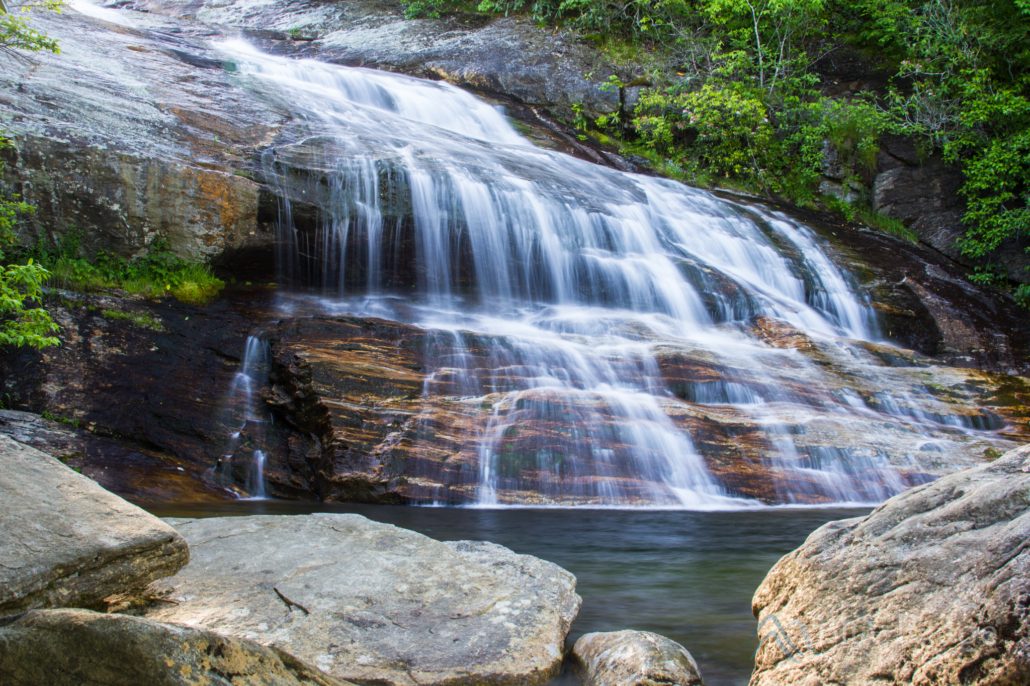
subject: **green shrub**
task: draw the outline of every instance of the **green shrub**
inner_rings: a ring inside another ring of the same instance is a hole
[[[73,231],[52,245],[37,245],[34,257],[51,271],[51,284],[61,288],[90,292],[114,289],[149,298],[159,298],[170,295],[183,302],[194,304],[204,304],[216,296],[225,284],[215,276],[207,265],[183,259],[170,251],[166,243],[156,240],[148,252],[130,260],[103,251],[92,261],[79,257],[79,239]]]
[[[698,179],[736,179],[761,185],[766,184],[764,159],[768,150],[775,146],[774,130],[769,122],[765,105],[754,91],[736,84],[720,84],[706,83],[697,91],[650,91],[641,97],[632,121],[640,140],[657,152],[676,159]]]
[[[870,172],[875,169],[877,157],[880,147],[880,137],[889,127],[888,115],[871,100],[842,100],[824,99],[825,110],[824,117],[826,138],[833,145],[843,165],[853,172],[863,171]]]
[[[43,266],[32,259],[10,261],[4,251],[15,241],[14,229],[21,217],[34,211],[33,207],[0,189],[0,345],[8,346],[42,348],[56,345],[60,342],[52,335],[59,329],[42,305],[43,286],[50,274]],[[7,147],[10,143],[0,135],[0,149]],[[0,162],[0,174],[4,168]]]

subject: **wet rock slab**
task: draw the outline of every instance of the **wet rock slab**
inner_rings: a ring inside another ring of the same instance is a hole
[[[0,412],[0,432],[58,457],[109,490],[138,504],[177,503],[232,499],[232,485],[219,481],[212,472],[234,426],[224,422],[225,395],[239,367],[248,332],[266,313],[267,289],[257,287],[226,292],[205,307],[186,305],[169,298],[153,301],[96,294],[51,293],[47,308],[61,327],[62,345],[40,351],[19,350],[0,357],[0,386],[10,406],[58,419],[58,424],[29,415]],[[147,328],[116,316],[124,311],[160,322],[160,328]]]
[[[239,27],[250,31],[252,38],[271,39],[281,49],[289,46],[328,61],[400,71],[428,77],[442,78],[468,88],[509,97],[530,105],[544,106],[571,117],[573,104],[585,107],[588,113],[608,113],[620,109],[619,94],[601,86],[615,68],[603,55],[578,41],[573,33],[558,30],[542,31],[530,19],[513,17],[496,18],[406,19],[399,3],[381,0],[352,0],[346,3],[298,2],[284,3],[257,3],[234,0],[215,2],[191,0],[134,0],[126,6],[158,15],[195,19],[210,25]]]
[[[112,594],[132,594],[159,577],[173,574],[189,560],[186,542],[170,526],[110,493],[45,453],[0,435],[0,610],[0,614],[47,606],[95,607]]]
[[[330,678],[279,649],[266,647],[251,641],[226,637],[208,631],[160,623],[137,617],[96,613],[86,610],[60,609],[56,610],[35,610],[0,622],[0,682],[8,686],[80,686],[84,684],[103,684],[107,686],[137,686],[144,683],[153,686],[222,686],[246,684],[250,686],[346,686],[346,682]]]
[[[553,564],[488,543],[466,542],[441,543],[413,532],[373,522],[356,515],[318,514],[307,516],[260,516],[172,521],[190,543],[193,562],[173,578],[153,584],[152,591],[167,594],[172,603],[157,606],[147,614],[151,619],[193,625],[278,646],[338,678],[364,683],[408,685],[453,684],[543,684],[560,669],[563,642],[580,604],[572,575]]]
[[[753,602],[761,639],[751,686],[830,684],[835,683],[976,684],[1030,684],[1030,446],[1025,446],[981,467],[959,472],[890,499],[866,517],[830,523],[815,531],[801,547],[780,560],[758,589]]]
[[[801,341],[801,332],[776,332],[766,327],[771,349],[757,349],[753,366],[730,366],[697,349],[663,346],[655,351],[660,375],[652,383],[665,385],[674,395],[660,400],[666,413],[693,441],[711,473],[733,494],[769,502],[827,503],[833,500],[809,467],[809,454],[838,456],[865,489],[850,500],[879,501],[904,488],[977,463],[980,454],[1011,449],[1028,434],[1019,399],[1010,410],[988,397],[996,381],[975,372],[904,360],[887,367],[874,354],[863,359],[860,378],[854,373],[856,358],[842,359],[833,346]],[[263,330],[272,350],[271,388],[264,395],[279,425],[297,428],[297,435],[284,444],[267,443],[269,493],[287,493],[291,480],[306,469],[315,473],[315,488],[326,501],[419,502],[465,503],[476,500],[481,472],[479,436],[488,435],[492,412],[505,395],[490,385],[503,375],[512,386],[531,383],[497,364],[490,351],[508,345],[506,339],[465,332],[459,349],[452,334],[374,318],[316,316],[282,322]],[[597,484],[612,484],[628,504],[649,502],[661,485],[642,477],[631,460],[607,460],[584,442],[568,441],[569,416],[534,417],[512,426],[498,442],[496,497],[503,503],[597,504]],[[836,405],[835,394],[860,394],[872,408],[885,387],[920,400],[921,408],[941,414],[938,434],[922,436],[887,411],[873,418],[857,414],[843,422],[841,412],[813,410]],[[759,393],[774,368],[778,390],[790,395],[784,401],[756,406],[711,402],[702,394],[731,382]],[[755,407],[790,428],[798,453],[776,465],[767,458],[777,450],[753,412]],[[609,410],[594,397],[586,396],[567,406],[581,415],[607,417]],[[949,428],[956,424],[985,423],[992,418],[1007,426],[1002,432],[972,434]],[[575,472],[536,459],[544,452],[576,460]],[[818,376],[790,355],[798,348],[818,364]],[[883,459],[892,461],[897,482],[881,484]],[[615,437],[607,446],[623,456],[628,451]],[[469,387],[481,389],[482,396],[470,396]],[[468,371],[448,366],[457,359]],[[545,389],[538,396],[542,404],[548,401]],[[900,357],[906,351],[884,347]]]
[[[162,502],[220,502],[231,496],[228,490],[206,480],[201,465],[184,464],[173,456],[128,440],[99,435],[83,428],[80,420],[64,417],[59,422],[34,413],[11,410],[0,410],[0,433],[55,457],[71,468],[133,503],[145,505]]]

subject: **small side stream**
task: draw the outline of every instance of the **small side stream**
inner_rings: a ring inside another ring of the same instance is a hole
[[[271,501],[245,501],[216,506],[161,507],[153,511],[162,516],[211,516],[306,513],[316,511],[349,512],[417,531],[439,540],[488,540],[554,562],[576,574],[583,607],[569,637],[570,643],[583,633],[630,628],[654,631],[684,644],[698,662],[707,686],[738,686],[747,684],[757,643],[750,602],[753,593],[771,566],[826,521],[862,515],[867,510],[790,508],[729,512],[695,512],[648,510],[418,508],[358,505],[330,506]],[[556,683],[575,684],[568,677]]]

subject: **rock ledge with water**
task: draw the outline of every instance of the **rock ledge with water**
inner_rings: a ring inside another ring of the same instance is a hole
[[[30,608],[54,606],[91,607],[101,605],[104,598],[114,594],[133,594],[155,579],[175,573],[189,560],[186,542],[171,527],[140,509],[120,499],[49,455],[0,435],[0,605],[0,615]]]
[[[750,686],[874,683],[939,684],[1030,684],[1030,445],[1012,451],[988,465],[959,472],[892,498],[865,517],[830,523],[815,531],[799,549],[780,559],[753,597],[761,641]]]
[[[356,515],[320,514],[305,516],[259,516],[172,521],[190,544],[193,561],[175,577],[153,584],[151,591],[165,594],[175,603],[158,605],[147,614],[151,619],[191,625],[278,646],[337,678],[366,683],[427,686],[433,684],[545,684],[560,669],[563,642],[580,605],[573,575],[552,564],[493,544],[465,541],[444,543],[393,526],[376,523]]]
[[[698,667],[692,656],[683,646],[661,635],[645,631],[623,630],[625,631],[589,633],[579,638],[574,645],[572,654],[586,686],[704,686]]]

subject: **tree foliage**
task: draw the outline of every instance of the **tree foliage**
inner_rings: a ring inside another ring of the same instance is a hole
[[[50,273],[30,258],[22,264],[9,262],[4,250],[15,242],[15,229],[20,218],[32,212],[34,208],[17,197],[5,192],[0,186],[0,345],[41,348],[59,344],[58,339],[53,334],[59,329],[42,305],[43,285]],[[61,3],[50,0],[22,4],[17,8],[10,8],[4,0],[0,0],[0,48],[11,51],[18,50],[58,52],[57,42],[29,26],[24,13],[37,8],[56,10]],[[0,132],[0,153],[11,145]],[[3,164],[0,160],[0,179],[3,172]]]
[[[8,263],[3,248],[14,243],[14,229],[20,217],[32,212],[33,207],[11,196],[0,196],[0,345],[26,346],[40,348],[58,344],[58,340],[52,335],[58,328],[41,304],[43,284],[49,275],[48,271],[31,259],[22,264]],[[0,138],[0,150],[10,144],[5,139]],[[4,170],[0,164],[0,174]]]
[[[15,5],[5,0],[0,0],[0,47],[7,51],[16,50],[59,52],[58,42],[31,26],[28,19],[29,13],[35,10],[59,11],[62,4],[60,0],[39,0],[28,2],[23,2]]]

